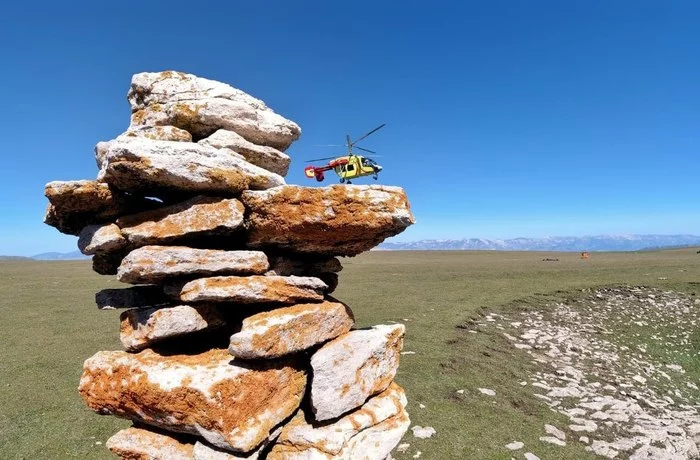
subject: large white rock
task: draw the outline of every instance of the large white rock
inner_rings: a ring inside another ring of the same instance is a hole
[[[151,192],[174,191],[219,193],[236,194],[246,189],[261,190],[286,184],[283,177],[240,159],[238,155],[227,149],[220,149],[200,144],[185,142],[153,140],[141,138],[110,142],[106,149],[103,166],[97,177],[118,189],[129,192]]]
[[[311,386],[311,404],[316,420],[322,421],[334,418],[360,406],[370,397],[385,390],[393,380],[397,371],[406,327],[400,324],[394,325],[380,325],[367,329],[354,330],[329,342],[319,349],[311,358],[311,365],[313,370]]]
[[[104,253],[118,250],[123,248],[127,245],[127,241],[122,234],[118,226],[114,224],[97,224],[87,226],[80,232],[78,242],[78,248],[83,254],[92,255],[99,253]]]
[[[317,278],[292,276],[287,277],[275,276],[219,276],[193,280],[184,284],[174,284],[165,286],[166,293],[184,302],[219,302],[248,304],[267,303],[291,304],[306,301],[323,301],[323,294],[327,286],[324,282]]]
[[[168,435],[143,428],[129,427],[118,432],[109,438],[106,443],[106,447],[119,458],[126,460],[142,459],[165,460],[192,460],[193,456],[193,444],[185,442]]]
[[[201,238],[215,236],[224,236],[233,234],[243,224],[244,208],[241,202],[235,199],[227,199],[205,196],[198,196],[177,204],[132,215],[120,217],[115,223],[121,228],[121,234],[125,236],[132,245],[140,246],[165,243],[175,241],[179,239],[196,237]]]
[[[272,430],[297,410],[304,395],[307,381],[306,372],[296,362],[280,360],[240,364],[225,350],[214,349],[197,355],[160,355],[149,349],[136,353],[117,351],[101,351],[85,361],[78,390],[89,408],[100,414],[126,418],[170,431],[193,434],[201,437],[214,446],[238,452],[250,452],[267,440]]]
[[[224,318],[216,307],[203,305],[193,306],[181,305],[162,308],[128,309],[120,314],[120,341],[127,351],[137,351],[163,340],[205,330],[212,330],[226,325]]]
[[[338,302],[325,301],[321,303],[301,304],[260,313],[250,316],[244,320],[240,331],[231,336],[229,351],[234,356],[248,359],[269,358],[274,358],[304,350],[348,332],[354,323],[352,312],[344,305]]]
[[[127,96],[133,111],[131,125],[170,125],[187,130],[199,139],[207,137],[220,129],[234,131],[247,140],[256,144],[270,146],[284,151],[300,136],[301,130],[298,125],[276,113],[261,100],[229,85],[212,80],[181,72],[167,71],[163,72],[146,72],[133,75],[130,89]]]
[[[264,273],[269,267],[266,255],[260,251],[233,251],[198,249],[181,246],[145,246],[131,251],[122,261],[117,272],[117,279],[123,282],[135,284],[143,284],[158,283],[168,278],[185,276],[190,277],[220,274],[228,274],[243,275]]]
[[[186,142],[192,142],[192,137],[190,133],[184,130],[171,126],[136,126],[121,134],[111,141],[101,141],[96,144],[94,149],[95,153],[95,158],[98,169],[102,169],[104,165],[106,153],[109,146],[112,142],[132,139],[137,137],[141,137],[153,140],[164,140]]]
[[[246,140],[241,136],[233,131],[223,130],[218,130],[210,136],[199,141],[200,144],[211,146],[217,148],[224,148],[229,149],[241,155],[250,163],[275,173],[283,177],[287,175],[291,160],[289,156],[282,152],[272,147],[255,144]]]
[[[385,391],[367,401],[362,408],[352,412],[331,423],[310,424],[305,418],[305,414],[301,411],[283,428],[282,433],[268,455],[268,460],[340,459],[344,460],[367,459],[385,459],[398,444],[410,425],[410,418],[405,409],[407,402],[403,389],[393,382]]]
[[[248,244],[255,248],[268,248],[327,255],[352,256],[371,249],[389,237],[397,235],[415,222],[405,193],[402,188],[386,186],[335,185],[327,187],[304,187],[287,185],[262,191],[245,191],[241,198],[248,212],[247,225],[249,229]]]

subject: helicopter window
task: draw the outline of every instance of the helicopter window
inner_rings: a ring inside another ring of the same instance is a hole
[[[348,165],[346,169],[348,171],[354,171],[355,168],[354,165]]]

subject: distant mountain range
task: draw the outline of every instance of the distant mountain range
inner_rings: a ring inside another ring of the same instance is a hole
[[[79,250],[65,253],[55,252],[48,252],[35,255],[30,257],[30,259],[37,260],[71,260],[90,259],[92,256],[87,256],[82,254]]]
[[[568,237],[526,238],[502,239],[488,239],[476,238],[452,240],[423,240],[412,242],[386,242],[379,245],[377,249],[382,250],[501,250],[524,251],[563,251],[567,252],[592,251],[635,251],[677,247],[700,246],[700,236],[690,235],[628,235],[622,236],[604,235]]]

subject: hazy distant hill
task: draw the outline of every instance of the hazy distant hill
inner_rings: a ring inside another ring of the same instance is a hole
[[[646,250],[650,248],[678,247],[700,245],[700,236],[690,235],[630,235],[620,236],[598,235],[596,236],[498,239],[483,239],[477,238],[454,240],[423,240],[412,242],[400,243],[386,242],[379,245],[378,249],[389,250],[507,250],[540,251],[629,251]]]
[[[71,252],[66,253],[52,252],[43,253],[32,256],[31,259],[38,260],[68,260],[89,259],[90,256],[83,255],[80,251],[76,250]]]
[[[4,261],[15,260],[33,260],[29,257],[19,256],[10,256],[0,255],[0,260]]]

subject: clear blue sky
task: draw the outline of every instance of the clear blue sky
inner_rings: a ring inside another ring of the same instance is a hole
[[[312,145],[343,142],[346,132],[356,137],[384,122],[386,126],[361,145],[382,153],[380,182],[405,187],[418,222],[395,240],[402,241],[430,238],[550,236],[614,233],[700,233],[700,3],[693,1],[654,2],[642,1],[488,1],[472,2],[320,2],[14,2],[4,5],[0,17],[2,176],[0,183],[0,253],[29,255],[50,250],[74,251],[77,238],[64,236],[41,222],[47,202],[42,189],[48,181],[93,178],[97,172],[93,156],[94,143],[115,137],[129,125],[129,111],[126,96],[132,73],[173,69],[223,81],[247,91],[302,127],[302,138],[287,151],[294,158],[287,182],[318,186],[303,176],[304,160],[342,153]]]

